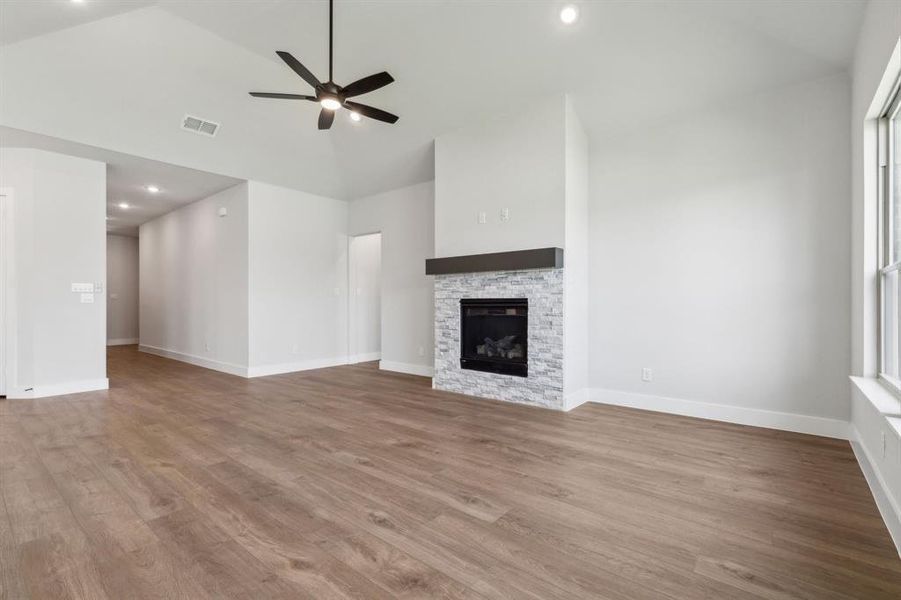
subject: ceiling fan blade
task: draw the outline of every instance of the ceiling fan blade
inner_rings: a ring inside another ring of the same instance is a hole
[[[318,123],[318,128],[321,130],[327,130],[331,127],[335,117],[335,111],[323,108],[320,112]]]
[[[276,51],[277,55],[295,72],[309,84],[315,88],[321,87],[321,82],[303,65],[295,58],[290,53],[282,51]]]
[[[354,82],[343,88],[344,97],[351,97],[365,94],[385,86],[393,82],[393,78],[388,72],[381,72],[361,79]]]
[[[306,100],[315,101],[316,97],[314,96],[293,94],[277,93],[252,92],[248,92],[251,96],[261,98],[287,99]]]
[[[377,120],[389,123],[395,123],[399,117],[385,111],[369,106],[349,101],[345,101],[343,106],[349,110],[356,112],[364,116]]]

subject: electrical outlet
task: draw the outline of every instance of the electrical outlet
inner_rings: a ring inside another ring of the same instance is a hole
[[[652,369],[647,367],[642,369],[641,374],[641,378],[643,382],[648,382],[652,381],[653,375]]]
[[[205,342],[204,347],[205,351],[209,352],[211,349],[210,343],[209,342]]]
[[[478,213],[478,223],[481,224],[486,224],[487,222],[487,216],[486,212],[482,211],[481,211],[479,212]]]
[[[419,356],[423,356],[425,355],[425,351],[424,347],[420,346],[418,349],[418,352]]]
[[[506,222],[510,220],[510,212],[509,208],[503,208],[500,212],[500,219],[502,222]]]

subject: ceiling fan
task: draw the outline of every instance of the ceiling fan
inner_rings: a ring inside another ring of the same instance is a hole
[[[277,55],[296,73],[315,89],[315,95],[305,95],[281,93],[249,92],[252,97],[303,100],[319,103],[322,107],[318,121],[318,129],[323,130],[329,129],[334,121],[336,111],[341,107],[360,115],[392,124],[399,120],[397,116],[380,109],[350,101],[347,99],[371,92],[392,83],[395,79],[385,71],[358,80],[344,87],[337,85],[333,80],[333,0],[329,0],[329,80],[323,84],[308,69],[289,53],[284,51],[277,51]]]

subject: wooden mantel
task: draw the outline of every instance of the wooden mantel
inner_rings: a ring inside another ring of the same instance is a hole
[[[428,259],[425,260],[426,275],[438,275],[495,271],[506,271],[563,267],[563,249],[554,247],[524,250]]]

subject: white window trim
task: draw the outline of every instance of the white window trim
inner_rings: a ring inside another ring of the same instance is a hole
[[[878,200],[879,204],[877,213],[878,225],[878,243],[877,300],[878,304],[877,315],[877,364],[878,380],[896,396],[901,399],[901,380],[886,373],[883,362],[885,354],[885,338],[883,329],[884,315],[884,306],[883,281],[886,275],[895,271],[901,272],[901,258],[892,263],[885,264],[892,251],[891,219],[887,218],[887,213],[891,205],[892,181],[893,171],[889,167],[892,157],[891,138],[892,134],[890,124],[892,118],[901,119],[901,76],[895,83],[877,122],[878,127],[877,138]],[[901,327],[893,339],[895,346],[892,355],[898,360],[901,349]],[[901,320],[901,306],[894,320],[896,328]]]

